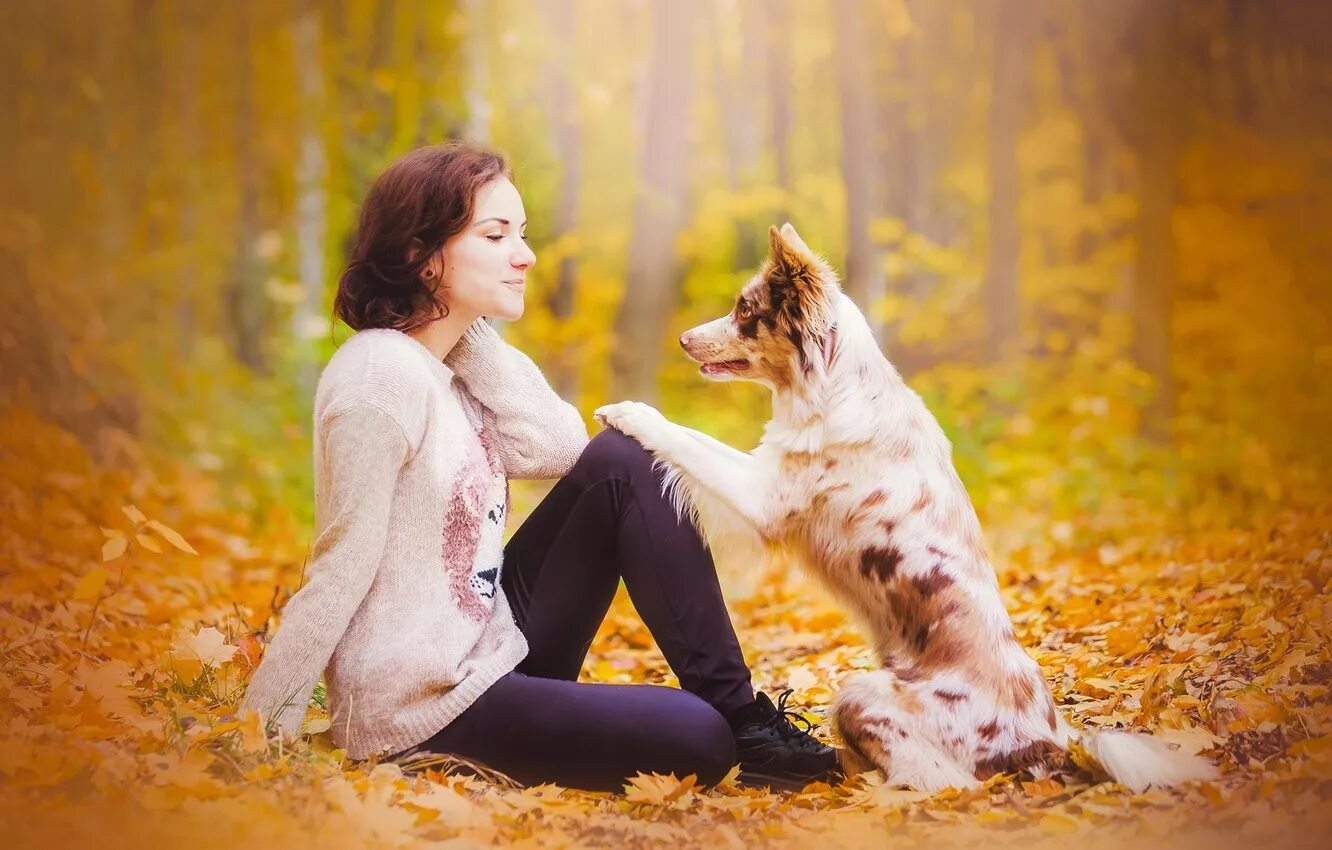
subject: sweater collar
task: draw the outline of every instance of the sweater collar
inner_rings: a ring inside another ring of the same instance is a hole
[[[413,337],[399,330],[392,328],[378,328],[365,330],[360,333],[385,334],[401,339],[420,356],[429,363],[432,369],[439,374],[446,385],[452,381],[455,373],[445,362],[440,359],[430,350]]]

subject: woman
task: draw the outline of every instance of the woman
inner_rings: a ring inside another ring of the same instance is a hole
[[[316,536],[305,586],[291,598],[243,701],[289,737],[297,736],[313,686],[326,668],[333,738],[353,759],[427,751],[459,755],[528,782],[551,782],[590,789],[615,789],[637,771],[699,775],[703,782],[716,782],[739,760],[744,781],[790,788],[834,775],[835,753],[795,727],[765,695],[755,694],[721,596],[710,554],[692,527],[677,521],[647,452],[630,438],[608,430],[589,442],[579,413],[555,394],[532,361],[501,339],[482,317],[519,319],[534,254],[525,242],[525,209],[504,161],[496,154],[464,144],[421,148],[393,164],[374,184],[362,209],[351,262],[340,280],[334,311],[356,332],[335,354],[321,376],[315,399]],[[621,579],[684,688],[577,683],[580,666]],[[509,478],[563,478],[504,547]]]

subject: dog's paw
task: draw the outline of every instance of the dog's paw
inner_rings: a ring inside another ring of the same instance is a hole
[[[614,429],[645,443],[655,434],[659,434],[670,422],[655,408],[644,403],[633,401],[625,401],[600,407],[594,413],[594,417],[605,427]]]

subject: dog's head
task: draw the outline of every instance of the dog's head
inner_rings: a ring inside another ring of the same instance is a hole
[[[744,286],[731,313],[685,332],[679,342],[689,356],[701,364],[700,373],[713,380],[753,380],[782,390],[809,374],[814,363],[821,360],[832,322],[831,299],[838,289],[837,278],[831,267],[808,248],[791,224],[770,228],[770,252],[760,269]]]

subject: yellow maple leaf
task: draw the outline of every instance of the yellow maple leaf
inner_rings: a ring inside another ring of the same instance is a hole
[[[905,788],[893,788],[881,785],[876,785],[869,794],[869,800],[873,805],[888,808],[901,808],[928,799],[933,795],[929,793]]]
[[[238,648],[233,645],[227,644],[225,638],[220,631],[213,627],[203,627],[192,637],[187,640],[185,647],[204,663],[215,666],[231,661]]]
[[[454,827],[467,827],[480,822],[480,814],[475,803],[462,793],[437,783],[430,783],[428,790],[403,801],[407,807],[414,807],[431,813],[426,822],[437,820]]]
[[[625,786],[626,800],[632,803],[645,803],[655,805],[670,805],[685,798],[696,784],[697,778],[695,774],[691,774],[680,780],[672,774],[647,774],[639,773],[628,780]]]
[[[801,665],[793,667],[789,670],[787,677],[787,685],[799,691],[804,691],[809,689],[818,683],[818,679],[814,672],[806,666]]]
[[[1110,696],[1123,686],[1119,683],[1111,680],[1100,678],[1087,678],[1078,680],[1075,686],[1075,690],[1080,693],[1097,698],[1104,698]]]
[[[98,701],[104,711],[122,718],[134,718],[141,714],[138,705],[130,698],[131,690],[127,683],[133,676],[133,667],[126,661],[114,659],[95,665],[85,659],[81,659],[76,674],[76,680],[83,685],[85,691]]]
[[[1161,728],[1154,733],[1156,737],[1179,746],[1181,751],[1191,755],[1196,754],[1213,747],[1222,740],[1207,729],[1201,727],[1177,728]]]
[[[236,646],[227,644],[223,635],[214,627],[203,627],[193,636],[179,636],[173,646],[163,659],[163,665],[168,669],[173,671],[183,679],[192,680],[198,677],[205,665],[216,667],[231,661],[238,650]]]

